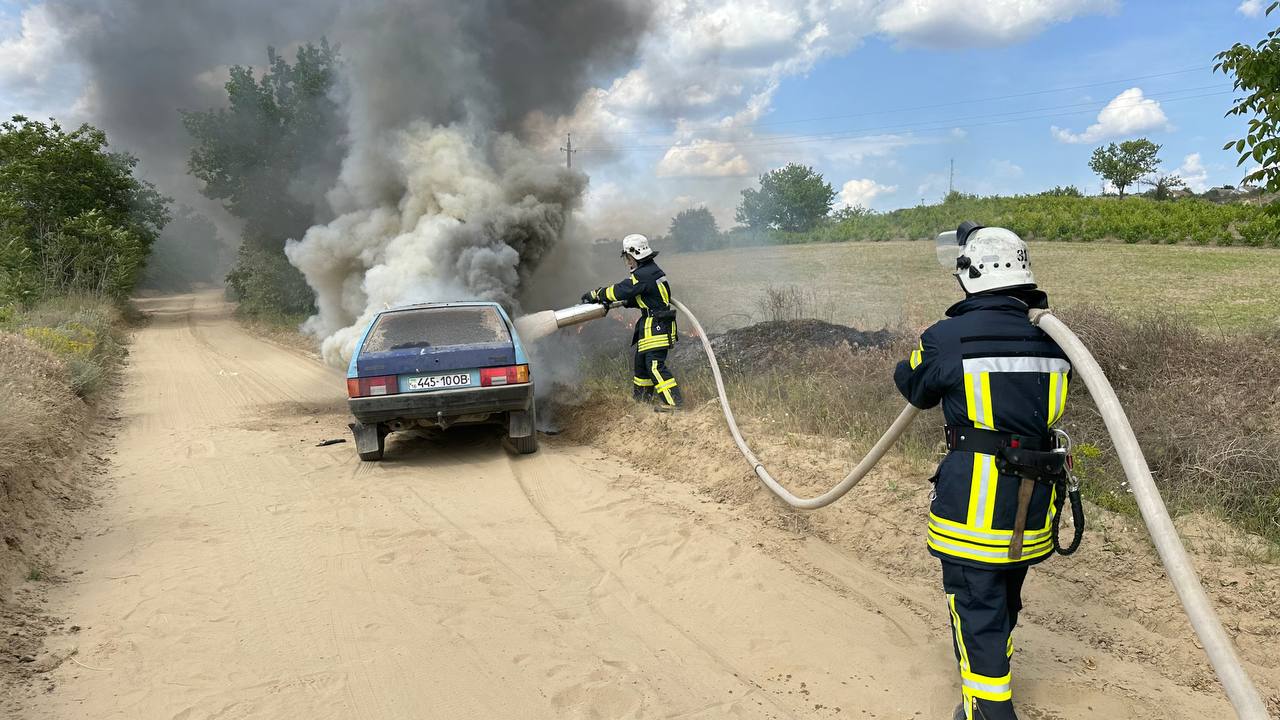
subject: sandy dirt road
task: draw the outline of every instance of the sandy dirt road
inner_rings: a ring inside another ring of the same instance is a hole
[[[123,398],[124,426],[116,442],[110,490],[61,568],[70,581],[53,589],[48,609],[84,629],[52,638],[50,652],[72,656],[50,673],[53,689],[27,702],[26,718],[168,719],[297,718],[948,718],[957,698],[946,625],[932,598],[884,579],[843,549],[814,541],[782,554],[759,528],[745,527],[680,484],[640,475],[597,450],[550,441],[537,456],[512,457],[490,431],[458,432],[444,442],[411,438],[392,442],[385,463],[361,465],[349,443],[316,449],[318,439],[346,436],[340,373],[243,332],[214,295],[195,295],[149,301],[153,322],[136,335]],[[1039,649],[1018,663],[1015,687],[1030,719],[1229,717],[1221,697],[1180,687],[1142,664],[1099,658],[1107,682],[1070,670],[1061,658],[1086,653],[1070,639],[1031,625],[1024,636]]]

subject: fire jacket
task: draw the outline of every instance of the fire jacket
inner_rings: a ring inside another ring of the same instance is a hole
[[[948,318],[925,330],[916,349],[895,369],[895,385],[911,404],[925,410],[941,403],[947,426],[991,430],[1049,441],[1050,429],[1062,417],[1072,368],[1057,343],[1026,319],[1029,307],[1047,307],[1047,298],[1041,291],[1018,291],[1015,295],[986,294],[969,297],[946,310]],[[1010,561],[1008,552],[1015,520],[1020,477],[999,472],[993,455],[953,449],[937,468],[926,541],[932,554],[947,560],[984,568],[1007,568],[1040,562],[1052,552],[1051,526],[1059,501],[1052,486],[1036,483],[1029,508],[1021,560]]]
[[[623,302],[625,307],[641,309],[642,313],[635,326],[632,342],[640,353],[672,347],[677,339],[675,312],[671,305],[671,289],[665,274],[651,257],[640,262],[628,278],[613,285],[601,288],[590,294],[594,299],[610,302]]]

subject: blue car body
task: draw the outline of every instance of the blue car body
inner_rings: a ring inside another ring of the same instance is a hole
[[[389,432],[424,426],[446,428],[457,423],[504,422],[512,440],[534,437],[534,387],[528,364],[528,356],[510,317],[500,305],[490,302],[422,303],[383,310],[373,319],[363,333],[348,366],[349,407],[357,422],[352,426],[362,458],[376,459],[382,454],[382,439]]]

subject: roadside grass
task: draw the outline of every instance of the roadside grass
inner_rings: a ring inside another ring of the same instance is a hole
[[[73,456],[82,446],[78,440],[91,419],[93,406],[103,398],[113,376],[126,354],[122,329],[125,315],[132,314],[111,300],[86,294],[48,300],[26,308],[6,307],[0,317],[0,452],[0,527],[5,528],[6,542],[0,549],[0,584],[39,569],[44,543],[58,531],[49,527],[58,508],[76,503],[77,489],[68,485],[59,470],[59,460]]]
[[[1254,333],[1228,337],[1198,329],[1188,319],[1162,312],[1129,319],[1098,308],[1080,308],[1059,314],[1089,346],[1117,390],[1171,513],[1207,513],[1269,540],[1273,551],[1280,546],[1280,339],[1274,334]],[[904,402],[891,381],[894,366],[915,346],[915,332],[899,331],[897,340],[887,347],[799,352],[760,368],[725,368],[727,391],[735,413],[781,435],[791,433],[840,438],[847,443],[849,462],[859,460],[901,411]],[[1076,442],[1077,469],[1086,498],[1103,508],[1137,517],[1138,510],[1101,419],[1081,380],[1072,387],[1063,427]],[[942,415],[936,408],[921,415],[896,449],[925,480],[945,450],[941,440]],[[621,349],[589,365],[587,388],[594,397],[625,397],[631,394],[626,371],[630,366],[629,350]],[[715,401],[715,391],[708,365],[701,361],[675,366],[688,401],[694,405]],[[766,290],[761,307],[771,309],[766,316],[803,317],[814,311],[811,295]],[[789,298],[790,306],[778,308],[778,297]]]

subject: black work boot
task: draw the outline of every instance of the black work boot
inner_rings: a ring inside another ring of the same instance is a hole
[[[652,387],[633,386],[633,400],[640,403],[648,403],[652,401],[654,395],[654,391]]]
[[[965,709],[963,702],[957,706],[954,711],[952,720],[966,720]]]
[[[670,389],[660,396],[660,400],[654,407],[655,412],[672,412],[683,406],[683,400],[680,388],[678,386]],[[666,401],[668,396],[670,397],[670,402]]]

